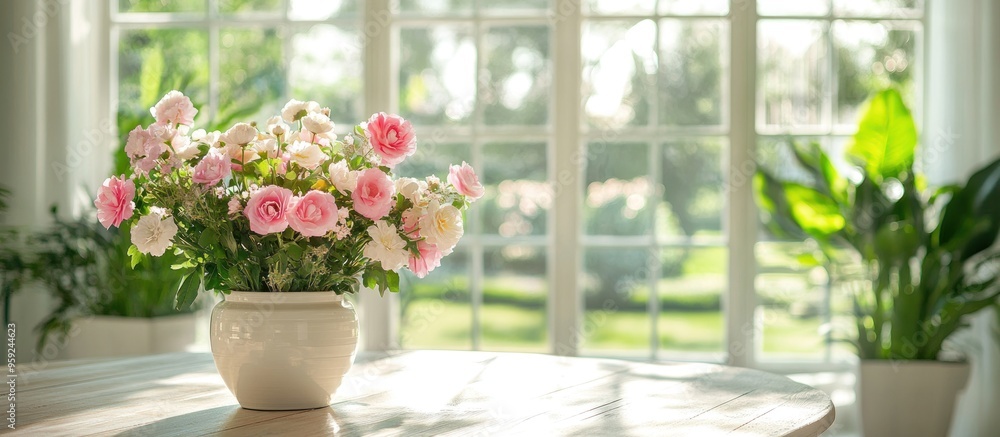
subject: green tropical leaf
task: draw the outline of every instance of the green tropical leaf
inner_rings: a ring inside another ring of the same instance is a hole
[[[859,123],[859,128],[847,150],[848,157],[866,169],[868,174],[879,182],[885,178],[898,177],[912,167],[918,137],[914,121],[899,92],[894,89],[887,89],[870,99],[866,110]]]
[[[783,187],[790,207],[791,215],[796,223],[807,233],[815,238],[826,239],[845,227],[846,221],[835,201],[830,197],[812,188],[796,183],[785,183]]]

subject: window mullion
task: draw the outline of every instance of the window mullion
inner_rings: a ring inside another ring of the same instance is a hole
[[[554,79],[553,115],[555,138],[549,161],[550,179],[555,193],[553,213],[549,217],[550,228],[554,239],[549,258],[549,276],[550,290],[549,299],[550,329],[553,353],[560,355],[578,355],[580,319],[582,308],[581,292],[578,282],[580,263],[580,242],[581,166],[587,162],[581,148],[580,117],[582,71],[581,38],[581,25],[582,17],[579,0],[553,0],[552,5],[554,16]]]
[[[727,198],[725,218],[729,244],[728,264],[729,270],[725,304],[727,360],[730,365],[747,366],[754,364],[754,330],[755,293],[754,289],[755,267],[754,247],[757,231],[756,211],[752,200],[751,181],[753,174],[746,171],[752,164],[755,138],[756,32],[757,23],[756,8],[741,1],[733,0],[731,4],[730,59],[730,79],[731,102],[729,115],[731,126],[727,169],[726,194]]]

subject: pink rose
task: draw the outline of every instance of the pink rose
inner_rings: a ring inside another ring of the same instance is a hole
[[[251,231],[262,235],[281,232],[288,228],[287,211],[293,193],[288,189],[279,186],[269,185],[253,193],[243,211],[245,216],[249,219]]]
[[[413,155],[416,149],[416,139],[410,122],[397,115],[391,115],[380,112],[372,116],[365,125],[366,136],[373,149],[381,158],[381,163],[386,166],[392,167],[401,162],[408,156]]]
[[[483,196],[484,192],[484,188],[481,184],[474,170],[470,165],[463,161],[461,166],[455,165],[451,165],[447,179],[456,189],[461,194],[469,197],[473,199],[477,199]]]
[[[354,209],[363,216],[373,220],[381,219],[390,211],[394,198],[394,185],[388,175],[376,168],[363,170],[359,174],[356,189],[351,193],[354,204]]]
[[[134,208],[135,186],[132,180],[126,179],[123,174],[121,177],[113,177],[106,179],[98,191],[97,199],[93,202],[97,210],[97,216],[100,223],[108,229],[112,226],[118,227],[125,220],[130,218],[133,214]]]
[[[228,156],[216,153],[208,153],[194,168],[192,180],[197,183],[204,184],[207,186],[214,186],[231,174],[231,169],[230,160]]]
[[[158,123],[164,123],[192,125],[194,118],[198,111],[193,105],[189,98],[178,91],[174,90],[167,93],[154,107],[150,109],[151,114],[155,117]]]
[[[420,256],[418,257],[411,254],[409,258],[408,265],[409,269],[415,273],[418,278],[422,278],[439,266],[442,258],[443,254],[435,245],[422,240],[417,242],[417,246]]]
[[[291,228],[303,235],[309,237],[315,237],[322,236],[336,228],[339,218],[334,196],[326,192],[313,190],[300,197],[296,197],[292,199],[287,220]]]

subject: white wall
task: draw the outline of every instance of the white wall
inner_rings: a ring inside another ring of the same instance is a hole
[[[77,214],[87,202],[87,192],[93,191],[110,166],[109,155],[116,140],[107,105],[107,59],[100,50],[106,50],[107,43],[101,19],[108,2],[79,0],[6,0],[0,19],[0,30],[5,40],[0,46],[0,103],[0,185],[12,191],[9,209],[0,224],[30,231],[42,230],[50,223],[49,208],[57,204],[63,215]],[[19,361],[32,360],[35,337],[34,328],[50,308],[51,300],[39,287],[27,287],[16,295],[11,307],[12,320],[18,325]]]

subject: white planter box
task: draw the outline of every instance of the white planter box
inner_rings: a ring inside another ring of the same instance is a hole
[[[151,318],[134,318],[111,316],[95,316],[76,319],[63,347],[58,356],[63,359],[132,356],[184,351],[195,342],[196,322],[195,314],[180,315]]]

